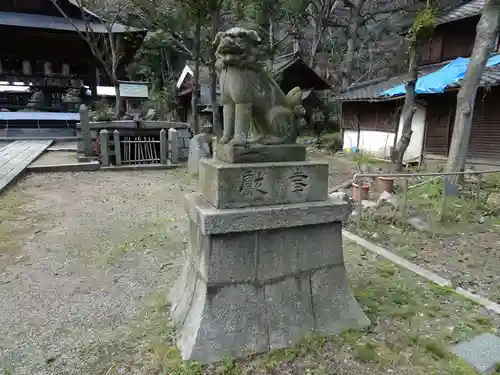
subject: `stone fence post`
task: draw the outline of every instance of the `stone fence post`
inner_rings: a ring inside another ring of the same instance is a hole
[[[113,133],[113,138],[115,157],[115,165],[117,165],[117,166],[122,164],[121,157],[121,149],[120,138],[120,134],[118,129],[115,129]]]
[[[89,110],[85,104],[81,104],[79,111],[80,117],[81,134],[83,142],[84,150],[84,157],[92,157],[93,152],[92,145],[89,116]]]
[[[172,128],[171,127],[168,131],[168,141],[170,160],[172,164],[176,164],[179,163],[179,150],[180,146],[179,141],[179,133],[176,129]]]
[[[108,130],[104,129],[100,131],[99,136],[100,145],[101,163],[102,166],[109,166],[109,144],[108,146],[109,139],[109,135]]]
[[[165,129],[161,129],[160,134],[160,164],[164,165],[168,164],[168,144],[167,133]]]

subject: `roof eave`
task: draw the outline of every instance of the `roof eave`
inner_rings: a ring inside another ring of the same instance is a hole
[[[454,20],[437,21],[435,27],[440,26],[448,24],[450,24],[468,19],[474,18],[479,16],[482,14],[480,13],[476,13],[478,14],[464,16],[462,17],[452,19]]]

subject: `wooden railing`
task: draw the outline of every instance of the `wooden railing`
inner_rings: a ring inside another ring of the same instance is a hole
[[[126,165],[160,164],[162,165],[175,164],[179,163],[179,133],[176,129],[170,128],[167,132],[164,128],[159,131],[159,137],[149,136],[128,136],[122,137],[119,130],[115,129],[112,133],[113,136],[111,141],[109,136],[111,133],[104,129],[99,132],[99,152],[102,166],[109,166],[114,155],[114,164],[118,166]]]

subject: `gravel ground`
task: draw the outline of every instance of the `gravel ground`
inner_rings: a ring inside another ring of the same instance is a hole
[[[187,241],[186,218],[182,205],[185,194],[194,190],[194,181],[183,169],[165,171],[96,173],[63,173],[30,175],[8,190],[0,203],[0,325],[0,373],[11,374],[88,374],[107,373],[99,364],[109,355],[101,351],[123,350],[137,337],[135,333],[130,337],[130,327],[152,328],[147,317],[142,319],[145,310],[163,300],[179,268],[180,254]],[[332,160],[330,184],[340,183],[352,171]],[[66,156],[67,152],[52,152],[39,159],[36,164],[53,163],[51,156]]]
[[[143,357],[144,346],[155,345],[148,341],[150,337],[162,337],[169,318],[161,315],[167,292],[175,279],[182,259],[180,255],[187,242],[186,217],[182,206],[185,194],[194,190],[195,179],[187,175],[185,169],[163,171],[149,171],[37,174],[29,175],[8,190],[0,202],[0,311],[0,374],[60,375],[67,374],[107,374],[114,357],[124,358],[124,353],[133,352],[134,368],[142,368],[136,361],[151,362],[151,358]],[[338,184],[353,174],[349,166],[331,159],[330,184]],[[156,333],[147,335],[136,331],[151,332]],[[59,156],[66,153],[59,152],[50,154]],[[321,158],[313,152],[312,159]],[[126,372],[141,374],[146,372]]]
[[[352,178],[356,171],[356,163],[350,160],[345,157],[333,155],[326,154],[320,150],[316,148],[308,148],[308,159],[314,161],[329,162],[329,187],[332,188],[336,186],[341,184],[346,181],[352,179]]]
[[[175,333],[167,317],[166,294],[177,275],[187,239],[187,219],[182,206],[185,194],[194,190],[195,180],[187,175],[184,168],[168,171],[67,173],[30,175],[7,191],[0,202],[0,375],[103,375],[108,374],[135,375],[181,374],[200,375],[204,372],[196,363],[180,363],[172,346]],[[232,362],[224,362],[221,369],[208,369],[205,374],[377,374],[398,374],[419,375],[431,373],[447,375],[473,374],[446,354],[447,345],[465,340],[483,331],[497,331],[500,327],[495,317],[447,290],[429,285],[425,281],[346,242],[345,250],[350,282],[357,298],[374,324],[365,332],[347,332],[339,338],[307,340],[296,348],[254,357],[237,365],[246,370],[237,373]],[[349,167],[330,158],[331,184],[339,184],[353,172]]]
[[[187,176],[184,169],[166,171],[99,173],[66,173],[31,175],[7,191],[0,203],[0,224],[9,237],[0,236],[0,359],[0,374],[66,374],[97,374],[88,368],[88,348],[95,344],[108,341],[120,333],[126,334],[132,321],[147,307],[148,300],[166,292],[176,276],[180,254],[187,238],[182,203],[184,194],[193,190],[193,179]],[[6,225],[10,226],[11,232],[6,231]]]
[[[77,163],[77,155],[76,151],[48,151],[39,156],[36,160],[31,163],[31,165],[39,166],[42,165],[69,164]]]

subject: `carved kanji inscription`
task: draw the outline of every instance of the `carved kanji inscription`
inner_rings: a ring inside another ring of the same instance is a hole
[[[248,170],[243,172],[241,184],[239,190],[242,196],[249,197],[256,197],[269,194],[266,187],[266,183],[267,173],[260,171]]]
[[[309,182],[310,178],[308,174],[304,170],[300,168],[296,168],[288,178],[288,182],[290,185],[290,190],[292,194],[297,195],[303,194],[309,186]]]

